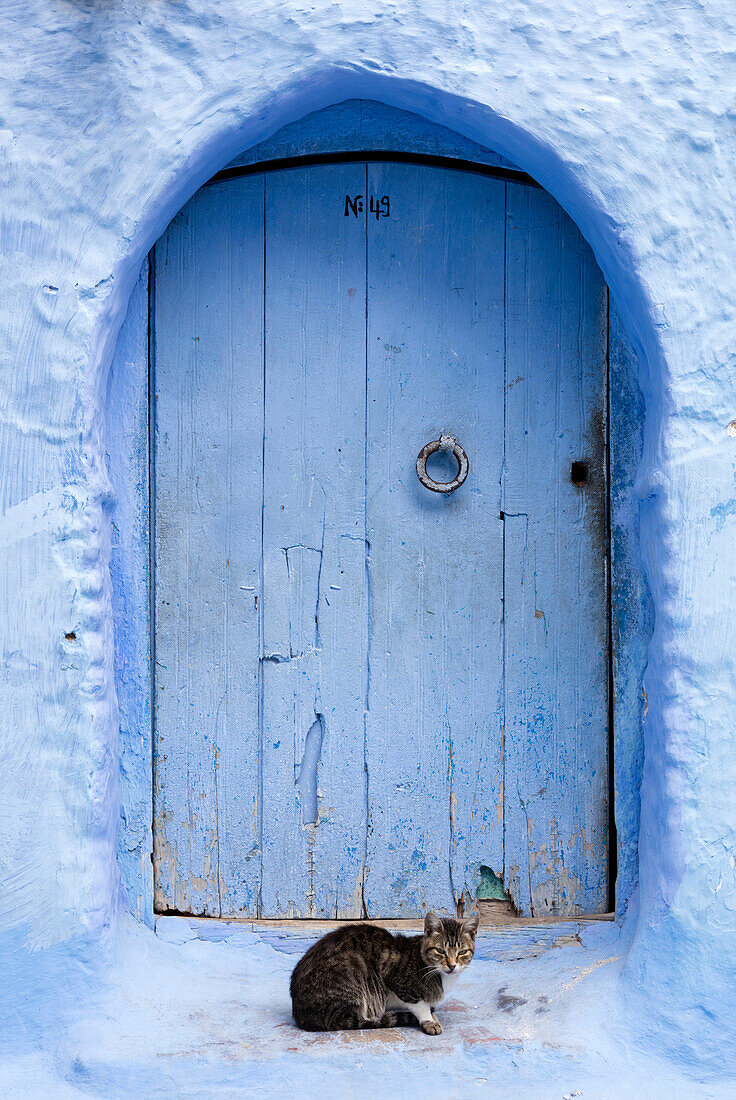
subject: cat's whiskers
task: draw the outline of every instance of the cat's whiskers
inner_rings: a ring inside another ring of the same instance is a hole
[[[435,965],[428,965],[422,968],[422,973],[429,973],[442,974],[444,970]]]

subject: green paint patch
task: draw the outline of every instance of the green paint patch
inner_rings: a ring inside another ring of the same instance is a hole
[[[480,881],[476,893],[476,899],[507,900],[507,896],[504,890],[502,878],[494,873],[492,869],[486,866],[480,866]]]

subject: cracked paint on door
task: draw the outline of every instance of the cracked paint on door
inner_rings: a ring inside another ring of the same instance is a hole
[[[559,207],[538,188],[425,165],[352,163],[293,168],[212,184],[195,195],[156,247],[154,264],[155,704],[156,908],[212,915],[282,917],[409,917],[432,908],[453,915],[461,898],[474,897],[489,867],[526,915],[600,913],[607,906],[607,661],[605,467],[606,291],[590,251]],[[470,457],[470,476],[455,494],[432,494],[419,483],[414,466],[419,449],[445,432],[455,435]]]

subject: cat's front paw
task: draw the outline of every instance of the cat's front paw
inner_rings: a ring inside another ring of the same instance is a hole
[[[438,1035],[442,1033],[442,1028],[439,1022],[435,1019],[427,1021],[423,1021],[421,1024],[421,1028],[423,1032],[429,1035]]]

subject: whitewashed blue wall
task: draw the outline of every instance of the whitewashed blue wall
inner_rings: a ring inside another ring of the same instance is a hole
[[[83,942],[103,946],[118,909],[118,732],[110,571],[110,494],[103,412],[107,375],[119,328],[144,255],[182,204],[204,180],[240,151],[292,120],[332,102],[362,95],[416,112],[496,150],[534,176],[563,204],[591,243],[641,358],[646,405],[645,453],[639,481],[643,547],[657,617],[649,654],[638,903],[626,917],[634,934],[625,976],[631,1010],[641,1014],[642,1032],[686,1059],[723,1062],[724,1041],[735,1027],[736,829],[734,699],[736,692],[736,441],[725,428],[736,415],[736,181],[736,17],[731,0],[602,0],[510,0],[506,3],[313,3],[183,0],[178,3],[12,0],[0,8],[0,341],[0,879],[1,963],[11,973],[28,949],[47,961]]]

